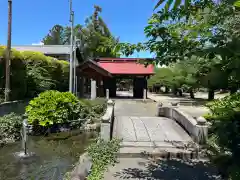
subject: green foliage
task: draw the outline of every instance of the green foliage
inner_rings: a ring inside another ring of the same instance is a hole
[[[206,105],[208,106],[212,113],[207,115],[207,118],[210,119],[211,124],[210,133],[209,149],[210,151],[211,159],[221,171],[222,175],[235,180],[239,179],[240,165],[240,157],[239,153],[240,149],[239,147],[240,141],[240,108],[239,110],[240,104],[240,93],[238,93],[228,96],[218,100],[216,100]]]
[[[196,75],[197,70],[196,69],[196,64],[194,64],[192,59],[186,59],[188,60],[177,62],[179,63],[172,64],[171,66],[163,68],[159,68],[155,70],[155,75],[151,77],[148,81],[148,85],[151,89],[155,86],[163,86],[169,88],[176,89],[181,88],[187,91],[191,89],[196,88],[198,85]]]
[[[43,39],[43,43],[46,45],[61,45],[66,43],[66,39],[64,37],[64,28],[60,25],[56,24],[58,25],[54,25],[52,29],[50,30],[48,35]]]
[[[151,77],[148,81],[148,86],[151,87],[155,85],[165,86],[169,87],[173,85],[173,78],[174,74],[172,70],[169,68],[158,68],[157,70],[156,68],[155,75]]]
[[[89,116],[93,118],[98,118],[104,114],[107,106],[107,102],[106,99],[102,98],[98,98],[94,100],[83,99],[79,100],[88,107],[89,111]]]
[[[24,63],[22,54],[19,52],[13,49],[11,51],[12,58],[11,59],[11,67],[10,71],[11,71],[10,77],[11,79],[10,83],[11,90],[10,95],[11,99],[23,99],[23,98],[27,91],[27,73],[26,68]],[[0,46],[0,96],[3,95],[4,95],[5,85],[5,49],[7,49],[3,46]]]
[[[206,87],[211,92],[217,89],[228,89],[233,92],[239,88],[240,78],[239,62],[240,57],[239,54],[240,36],[239,25],[240,19],[239,10],[224,1],[216,2],[211,0],[207,1],[195,1],[191,2],[191,6],[186,7],[182,6],[177,6],[167,11],[165,10],[161,10],[153,14],[149,20],[148,25],[144,30],[148,41],[144,43],[132,44],[124,43],[121,50],[127,55],[134,53],[138,49],[148,50],[155,54],[155,60],[156,64],[172,66],[177,66],[173,72],[177,69],[181,69],[180,73],[181,75],[176,78],[182,82],[182,72],[185,79],[182,86],[191,88],[191,86]]]
[[[189,0],[180,1],[182,0],[159,0],[155,6],[154,10],[155,9],[156,9],[162,5],[165,4],[164,8],[167,12],[169,10],[172,5],[173,5],[173,9],[175,9],[179,7],[179,6],[183,4],[186,9],[191,8],[191,2],[193,1]],[[232,4],[236,7],[240,7],[240,1],[238,0],[227,0],[226,2],[230,4]],[[206,0],[205,2],[207,2]]]
[[[92,158],[93,164],[90,175],[89,175],[87,179],[90,180],[99,180],[103,179],[103,175],[109,164],[110,165],[114,165],[116,162],[117,158],[116,154],[118,151],[120,147],[120,140],[116,139],[112,139],[111,141],[107,141],[101,140],[90,145],[87,149],[87,151],[90,157]]]
[[[103,19],[99,16],[102,11],[101,7],[97,6],[94,6],[95,9],[92,15],[85,20],[85,26],[78,24],[74,27],[74,34],[78,40],[80,40],[79,48],[80,52],[77,50],[77,56],[79,61],[83,61],[91,57],[116,57],[120,56],[119,52],[118,43],[119,40],[113,36]],[[54,25],[50,31],[43,39],[43,43],[46,45],[61,45],[70,44],[71,30],[70,26],[65,27],[60,25]]]
[[[219,100],[216,100],[211,102],[206,105],[210,110],[213,116],[215,116],[217,118],[222,118],[229,117],[234,114],[231,114],[237,112],[239,107],[240,107],[240,93],[235,93],[235,94],[228,96],[225,97]]]
[[[20,133],[20,132],[22,125],[22,121],[23,121],[22,117],[17,115],[13,113],[6,115],[2,117],[0,117],[0,145],[3,144],[10,142],[14,142],[15,140],[19,140],[21,136]]]
[[[66,123],[70,122],[72,120],[77,120],[80,118],[86,118],[88,111],[84,105],[80,100],[71,93],[69,92],[60,92],[52,90],[50,90],[39,94],[39,96],[30,101],[29,105],[26,108],[26,114],[28,118],[28,120],[30,124],[34,124],[37,122],[42,126],[46,126],[55,124]]]
[[[11,60],[11,90],[10,94],[11,100],[17,100],[21,99],[34,97],[38,95],[39,93],[50,89],[54,89],[62,91],[66,91],[68,87],[68,71],[69,67],[68,62],[64,61],[60,61],[46,56],[41,53],[28,51],[20,52],[12,49]],[[5,79],[5,46],[0,46],[0,96],[4,95]]]

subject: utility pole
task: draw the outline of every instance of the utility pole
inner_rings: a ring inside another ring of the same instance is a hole
[[[74,82],[74,94],[77,95],[77,89],[76,84],[77,80],[76,73],[76,60],[77,56],[76,58],[77,43],[76,36],[74,36],[74,58],[73,63],[74,69],[73,67],[73,72],[74,76],[73,74],[74,78],[73,76]]]
[[[73,32],[74,26],[74,13],[72,9],[72,0],[69,0],[70,10],[70,22],[71,30],[70,45],[70,70],[69,74],[70,72],[69,77],[69,92],[73,93],[73,36],[74,30]]]
[[[11,62],[10,64],[11,58],[11,39],[12,23],[12,0],[8,0],[8,30],[7,41],[7,45],[5,57],[6,68],[5,71],[5,101],[9,101],[10,87],[10,66]]]

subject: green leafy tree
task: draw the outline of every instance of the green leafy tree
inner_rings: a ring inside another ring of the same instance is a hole
[[[179,0],[159,0],[155,6],[155,8],[156,10],[159,6],[164,4],[165,5],[164,8],[167,12],[169,10],[172,5],[174,9],[178,8],[181,4],[185,4],[184,5],[186,9],[190,7],[191,7],[191,5],[192,1],[190,0],[183,0],[185,1]],[[232,4],[237,7],[240,7],[240,1],[238,0],[226,0],[228,1],[224,1],[222,2],[227,2],[228,4]],[[203,0],[205,1],[201,1],[205,3],[205,2],[209,2],[207,0]]]
[[[101,7],[95,5],[94,8],[95,9],[93,13],[90,17],[85,20],[85,26],[78,24],[74,27],[74,35],[78,41],[80,40],[79,48],[77,53],[78,59],[81,62],[90,57],[119,57],[120,55],[119,50],[120,52],[119,46],[118,48],[119,39],[114,37],[107,26],[103,19],[101,18],[100,14],[102,11]],[[59,45],[70,44],[71,28],[69,27],[64,27],[59,25],[55,25],[50,31],[50,32],[43,40],[44,45]]]
[[[167,65],[173,63],[180,62],[187,58],[191,61],[192,55],[197,56],[197,61],[198,69],[195,74],[200,86],[205,87],[209,89],[209,99],[214,99],[214,90],[219,88],[230,89],[232,93],[237,90],[239,82],[238,55],[239,35],[238,20],[239,13],[234,7],[226,3],[216,3],[213,1],[196,1],[187,9],[183,6],[171,9],[170,11],[161,10],[153,14],[149,21],[149,25],[145,29],[145,33],[148,38],[148,41],[144,43],[133,44],[126,44],[122,45],[122,51],[127,55],[131,54],[136,50],[148,50],[155,53],[157,63]],[[220,76],[223,81],[218,81]]]
[[[61,45],[66,44],[65,38],[64,35],[64,27],[60,25],[54,25],[52,29],[50,30],[49,34],[45,37],[44,38],[42,41],[44,44],[45,45]]]

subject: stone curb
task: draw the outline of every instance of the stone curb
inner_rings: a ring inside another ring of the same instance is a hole
[[[92,162],[90,157],[89,157],[87,153],[85,153],[81,155],[78,162],[76,163],[75,167],[71,173],[70,174],[70,179],[73,180],[85,180],[89,174],[90,171],[92,166]]]
[[[185,160],[196,159],[200,159],[198,158],[203,156],[196,151],[185,150],[177,149],[169,149],[167,150],[162,150],[155,152],[154,153],[154,149],[152,152],[148,152],[144,151],[138,152],[124,153],[118,152],[117,155],[120,158],[154,158],[171,159],[180,159]]]

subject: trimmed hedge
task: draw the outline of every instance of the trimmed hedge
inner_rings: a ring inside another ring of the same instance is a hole
[[[11,58],[11,79],[11,84],[10,100],[18,100],[27,98],[31,98],[36,96],[40,93],[44,91],[52,89],[62,91],[67,91],[68,87],[69,62],[61,60],[57,60],[51,57],[46,56],[42,53],[29,51],[20,52],[12,49]],[[0,45],[0,97],[4,95],[5,79],[5,47]]]

